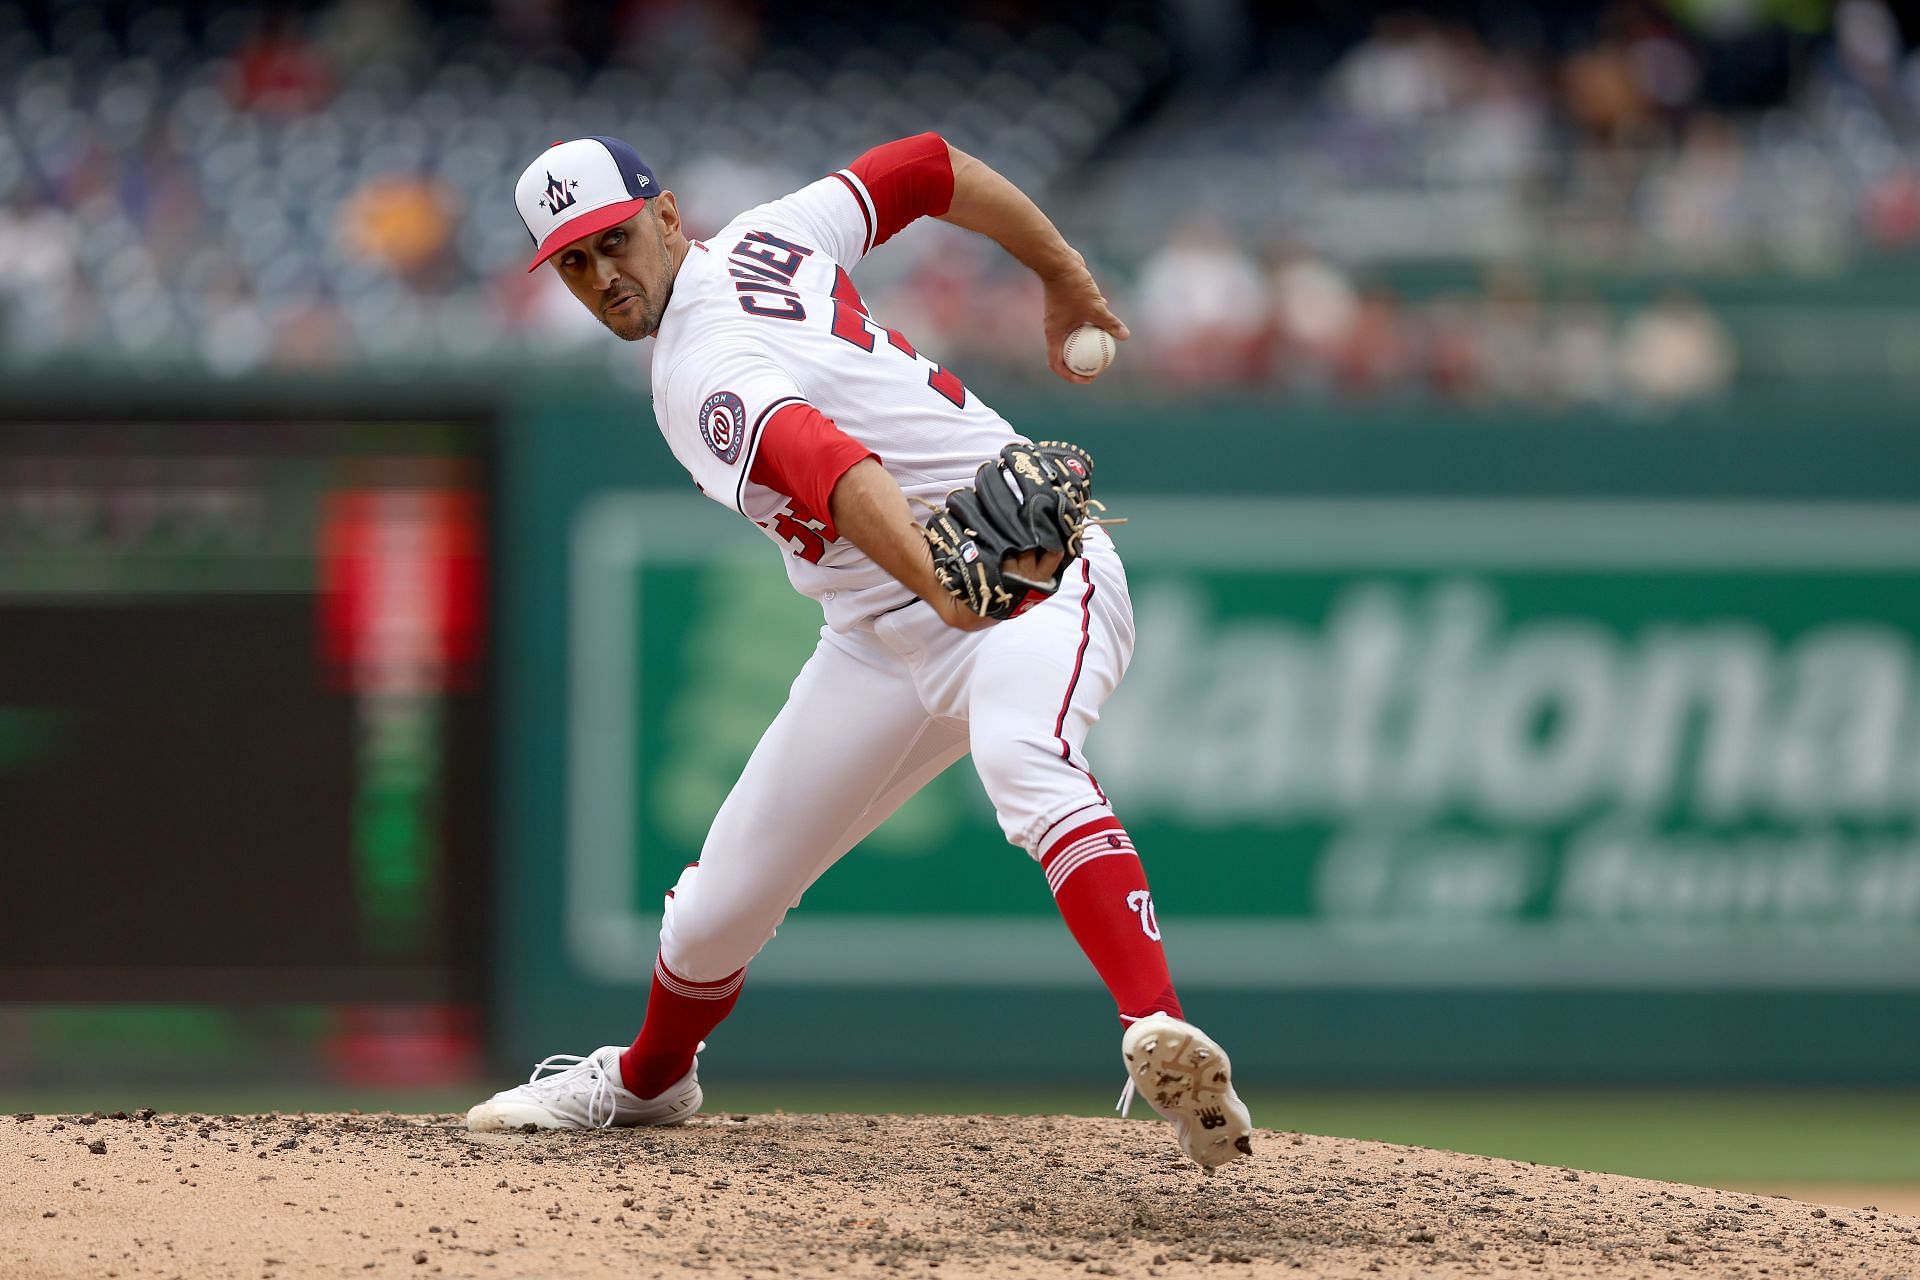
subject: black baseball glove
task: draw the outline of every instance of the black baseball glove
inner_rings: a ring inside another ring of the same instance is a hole
[[[950,492],[945,509],[931,518],[924,528],[940,584],[967,609],[983,617],[1004,620],[1019,616],[1057,592],[1068,564],[1080,553],[1090,510],[1101,508],[1091,497],[1092,459],[1082,448],[1066,442],[1021,443],[1005,445],[998,458],[979,467],[973,488]],[[1004,562],[1023,553],[1059,553],[1062,558],[1049,581],[1036,581],[1009,571]]]

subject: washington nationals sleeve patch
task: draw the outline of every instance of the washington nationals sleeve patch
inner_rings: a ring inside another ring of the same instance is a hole
[[[698,418],[700,435],[707,446],[722,462],[731,465],[738,461],[746,432],[746,411],[741,397],[730,391],[720,391],[709,396],[702,405]]]

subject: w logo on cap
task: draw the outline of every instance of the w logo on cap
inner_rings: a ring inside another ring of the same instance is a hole
[[[514,186],[516,208],[537,250],[530,270],[570,243],[598,234],[639,214],[655,195],[664,195],[653,172],[627,144],[614,138],[596,135],[553,144],[523,170]]]
[[[555,178],[550,171],[546,174],[548,181],[544,198],[539,203],[551,214],[557,214],[575,203],[576,197],[571,193],[580,186],[578,180],[566,181]]]

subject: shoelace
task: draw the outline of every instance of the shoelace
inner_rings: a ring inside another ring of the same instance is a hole
[[[1129,1076],[1118,1099],[1115,1109],[1122,1118],[1128,1118],[1131,1104],[1136,1094],[1136,1087],[1133,1078]]]
[[[585,1070],[593,1081],[586,1108],[587,1123],[593,1127],[611,1127],[617,1107],[606,1073],[592,1055],[552,1055],[536,1065],[528,1080],[529,1086],[539,1087],[543,1093],[557,1092],[562,1086],[561,1081],[571,1073]],[[605,1108],[605,1118],[597,1118],[602,1104]],[[542,1072],[554,1073],[542,1079]]]

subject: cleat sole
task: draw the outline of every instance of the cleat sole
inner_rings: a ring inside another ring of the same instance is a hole
[[[1137,1091],[1173,1123],[1185,1153],[1206,1171],[1252,1154],[1250,1114],[1233,1089],[1228,1054],[1196,1027],[1163,1014],[1136,1021],[1123,1038],[1123,1055]]]

